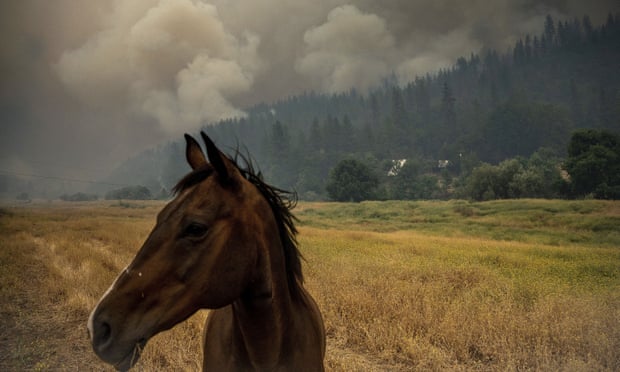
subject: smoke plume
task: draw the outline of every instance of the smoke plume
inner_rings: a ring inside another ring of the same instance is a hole
[[[374,14],[365,14],[353,5],[345,5],[334,9],[329,12],[325,23],[307,30],[304,35],[305,53],[296,63],[296,70],[301,74],[312,79],[319,81],[318,90],[332,92],[339,92],[355,87],[365,90],[377,85],[381,79],[390,74],[390,59],[389,54],[393,53],[394,44],[394,38],[387,29],[386,21]]]
[[[113,11],[106,21],[106,27],[92,36],[86,43],[76,49],[64,51],[55,67],[60,79],[72,94],[89,106],[110,108],[127,105],[126,108],[155,118],[165,130],[173,133],[197,128],[202,122],[209,122],[244,114],[231,103],[230,98],[251,89],[255,74],[260,70],[260,63],[256,50],[259,43],[259,36],[247,32],[243,38],[238,38],[229,33],[219,18],[217,10],[213,5],[189,0],[144,0],[131,2],[117,2]]]

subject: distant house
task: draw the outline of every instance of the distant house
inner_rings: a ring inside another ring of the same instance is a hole
[[[448,167],[450,165],[450,161],[448,160],[438,160],[438,162],[437,166],[439,169],[443,169]]]
[[[398,175],[403,167],[406,163],[408,159],[395,159],[397,160],[392,160],[392,166],[386,175],[392,177]]]

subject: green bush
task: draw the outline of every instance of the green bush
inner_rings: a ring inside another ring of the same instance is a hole
[[[559,165],[560,160],[547,150],[541,149],[528,159],[520,158],[508,159],[495,166],[485,163],[474,169],[464,182],[460,195],[476,200],[485,200],[519,198],[551,198],[561,196],[566,183],[561,177]]]
[[[620,186],[620,136],[610,132],[594,130],[579,130],[572,135],[568,148],[568,158],[563,166],[570,176],[572,196],[581,197],[592,193],[596,198],[609,199],[619,199],[617,190]]]
[[[376,198],[376,192],[379,185],[379,179],[366,164],[354,159],[345,159],[340,162],[330,171],[328,184],[326,188],[329,195],[333,200],[340,201],[350,201],[359,202]]]

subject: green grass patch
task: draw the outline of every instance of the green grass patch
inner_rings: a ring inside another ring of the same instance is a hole
[[[483,237],[495,240],[514,241],[558,246],[581,245],[620,247],[620,210],[617,202],[592,200],[578,201],[524,199],[483,202],[451,201],[398,201],[351,203],[301,203],[296,212],[303,226],[387,232],[409,230],[444,236]]]

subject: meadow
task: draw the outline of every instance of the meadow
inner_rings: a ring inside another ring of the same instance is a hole
[[[474,203],[468,201],[329,203],[300,203],[297,208],[300,247],[305,258],[304,269],[306,284],[322,310],[327,332],[326,368],[330,371],[400,371],[415,370],[500,371],[521,370],[620,371],[620,202],[600,201],[514,200]],[[55,202],[1,206],[0,214],[0,369],[10,371],[33,370],[112,370],[92,354],[86,331],[88,313],[122,268],[129,263],[154,224],[155,216],[164,204],[160,202],[111,202],[65,203]],[[200,370],[202,328],[207,312],[202,310],[187,321],[150,340],[135,371]]]

